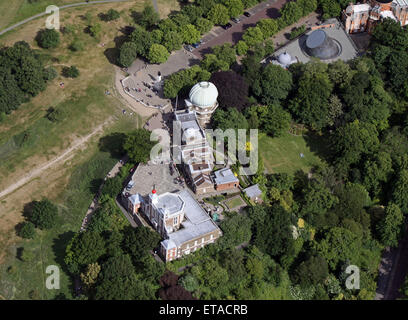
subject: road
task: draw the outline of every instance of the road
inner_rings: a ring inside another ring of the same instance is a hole
[[[246,29],[256,26],[256,24],[260,19],[269,18],[279,18],[279,10],[288,0],[269,0],[269,1],[261,3],[251,9],[247,10],[249,12],[253,15],[249,17],[243,16],[240,17],[241,21],[238,23],[230,22],[233,26],[229,29],[225,30],[220,27],[215,28],[202,38],[204,43],[197,49],[193,51],[194,55],[201,59],[205,53],[211,53],[211,48],[217,45],[221,45],[228,42],[234,44],[241,40]]]
[[[108,3],[117,2],[127,2],[132,0],[101,0],[99,1],[93,1],[70,4],[59,7],[60,11],[62,9],[79,6]],[[5,29],[0,31],[0,36],[24,24],[28,22],[48,14],[44,11],[44,12],[33,16],[17,23]]]
[[[4,190],[0,192],[0,199],[6,196],[17,189],[23,186],[31,180],[39,176],[46,170],[55,164],[65,159],[66,160],[74,150],[78,149],[92,137],[98,133],[101,132],[103,127],[107,124],[112,121],[112,118],[108,118],[106,121],[97,127],[96,127],[94,131],[86,136],[79,139],[75,141],[74,145],[67,149],[60,155],[52,160],[46,163],[40,167],[33,170],[28,173],[22,178],[8,187]]]
[[[399,289],[403,282],[407,274],[408,268],[408,229],[407,227],[404,238],[400,242],[398,248],[387,248],[384,250],[379,269],[379,275],[375,300],[395,300],[400,297]]]

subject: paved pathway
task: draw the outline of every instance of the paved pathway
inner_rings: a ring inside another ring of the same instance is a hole
[[[63,9],[72,7],[90,5],[95,4],[99,4],[117,2],[127,2],[132,0],[101,0],[99,1],[93,1],[70,4],[59,7],[60,10]],[[0,31],[0,35],[2,35],[28,22],[48,14],[44,11],[43,13],[40,13],[24,20],[17,23],[5,29]]]
[[[403,282],[407,274],[408,268],[408,253],[407,255],[408,247],[408,227],[406,227],[405,235],[403,239],[399,242],[399,246],[396,248],[390,248],[388,247],[384,250],[379,269],[379,274],[375,300],[394,300],[400,297],[399,289]]]

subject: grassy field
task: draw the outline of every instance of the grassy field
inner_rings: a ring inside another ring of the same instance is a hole
[[[85,2],[82,0],[37,0],[36,2],[30,3],[26,0],[14,0],[10,1],[4,0],[0,0],[0,30],[37,14],[44,12],[48,5],[52,5],[61,6],[74,3]],[[162,18],[166,17],[172,10],[179,10],[180,6],[178,0],[158,0],[159,13]],[[128,0],[135,5],[138,5],[146,3],[152,3],[152,0]]]
[[[322,161],[318,155],[327,152],[323,142],[318,140],[318,138],[306,136],[295,136],[288,134],[278,138],[272,138],[263,134],[259,138],[259,144],[260,156],[262,157],[265,167],[269,173],[294,173],[295,171],[300,169],[306,172],[308,172],[312,166],[319,164]],[[302,153],[305,155],[302,159],[300,155]]]

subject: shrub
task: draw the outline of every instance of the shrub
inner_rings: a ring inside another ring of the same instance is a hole
[[[28,262],[33,261],[35,257],[34,253],[30,250],[28,250],[24,248],[23,249],[23,250],[21,254],[21,258],[24,262]]]
[[[113,9],[112,9],[108,10],[108,11],[105,16],[106,21],[111,21],[116,20],[120,18],[120,13],[117,11]]]
[[[57,221],[58,212],[58,208],[51,202],[47,199],[42,199],[44,200],[34,202],[32,213],[30,219],[33,224],[37,227],[41,229],[50,229],[56,225]]]
[[[36,232],[35,231],[35,227],[33,223],[29,222],[23,222],[21,225],[20,230],[19,228],[17,235],[25,239],[30,239],[34,238]]]
[[[84,45],[83,42],[78,39],[76,39],[70,44],[69,48],[70,50],[75,52],[82,51],[84,49]]]
[[[149,62],[152,63],[158,63],[158,64],[166,62],[170,54],[164,46],[159,44],[153,44],[150,49],[149,52]]]
[[[52,29],[44,29],[39,31],[37,36],[36,39],[39,46],[46,49],[52,48],[56,48],[59,45],[60,41],[60,36],[58,32],[56,30]]]
[[[63,76],[66,77],[72,78],[76,78],[78,77],[80,73],[78,69],[74,66],[70,66],[72,67],[64,67],[62,71]]]
[[[44,71],[44,78],[46,81],[50,81],[54,79],[58,76],[58,72],[57,71],[54,67],[50,66],[51,67],[47,67]]]

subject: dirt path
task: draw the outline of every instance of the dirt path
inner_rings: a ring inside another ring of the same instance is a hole
[[[72,152],[80,147],[85,143],[91,138],[101,131],[104,126],[113,120],[112,116],[106,120],[106,121],[95,128],[93,132],[84,137],[82,137],[75,141],[73,145],[69,148],[65,150],[62,154],[52,160],[37,168],[31,171],[26,175],[18,181],[14,183],[8,187],[4,190],[0,192],[0,199],[6,196],[17,189],[23,186],[31,180],[42,174],[46,170],[55,164],[64,159],[68,157]]]

